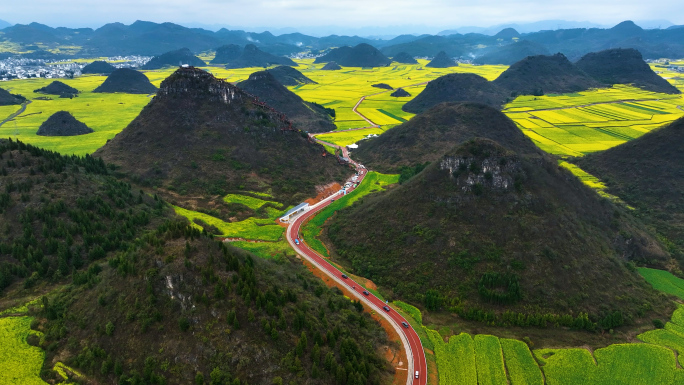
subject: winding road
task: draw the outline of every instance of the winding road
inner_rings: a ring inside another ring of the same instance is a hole
[[[406,385],[427,385],[427,366],[422,344],[417,333],[410,325],[408,321],[387,304],[372,294],[363,295],[364,288],[350,278],[343,278],[342,273],[322,256],[310,248],[302,240],[299,235],[302,226],[306,220],[312,217],[321,210],[329,205],[340,194],[337,193],[312,206],[308,210],[296,217],[288,227],[286,233],[286,238],[293,249],[300,255],[333,280],[339,285],[348,289],[353,296],[381,316],[386,319],[400,337],[406,353],[408,364]],[[361,183],[368,170],[358,167],[359,173],[359,183]],[[383,310],[384,305],[388,307],[390,311]],[[299,244],[295,243],[294,239],[299,239]],[[414,378],[417,371],[419,378]],[[401,325],[406,322],[407,328]]]
[[[23,104],[22,102],[20,109],[16,112],[12,114],[7,118],[1,121],[0,122],[0,126],[9,121],[20,115],[24,112],[25,112],[26,108],[31,102],[30,100],[26,100]]]

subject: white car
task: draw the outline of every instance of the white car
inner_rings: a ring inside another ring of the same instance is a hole
[[[415,379],[418,379],[419,377],[419,371],[415,371]]]

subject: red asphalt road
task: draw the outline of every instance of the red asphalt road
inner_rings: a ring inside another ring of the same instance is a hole
[[[409,361],[407,385],[427,385],[427,369],[426,360],[421,342],[416,332],[405,319],[387,304],[372,294],[368,296],[363,294],[364,288],[350,278],[346,279],[341,278],[342,273],[323,257],[308,247],[299,237],[300,228],[305,221],[330,204],[332,199],[339,198],[337,193],[316,204],[313,208],[299,216],[287,229],[286,238],[295,251],[319,268],[330,277],[341,285],[346,285],[348,290],[362,302],[369,306],[388,321],[402,338],[402,342],[405,348],[407,359]],[[363,179],[367,172],[364,168],[359,170],[359,184]],[[383,311],[383,305],[391,308],[390,312]],[[402,322],[409,324],[409,328],[403,328]],[[300,239],[299,246],[294,241],[295,237]],[[415,379],[415,371],[419,371],[419,378]]]

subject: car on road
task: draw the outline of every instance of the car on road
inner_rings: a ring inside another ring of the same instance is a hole
[[[402,325],[403,327],[408,329],[409,327],[408,323],[404,321],[403,320]]]
[[[344,279],[348,279],[348,276],[346,274],[342,274],[341,277]]]
[[[415,371],[415,378],[418,379],[419,377],[419,371]]]
[[[299,245],[300,243],[301,242],[297,239],[294,240],[294,241],[296,245]]]
[[[363,293],[364,295],[369,296],[370,293],[368,291],[364,290]]]
[[[387,306],[383,306],[383,310],[387,311],[385,312],[390,312],[390,308]]]

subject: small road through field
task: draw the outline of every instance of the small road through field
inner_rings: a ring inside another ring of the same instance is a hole
[[[357,111],[357,109],[365,99],[367,97],[378,95],[392,91],[396,90],[394,89],[390,90],[386,90],[372,94],[362,96],[356,104],[352,109],[354,113],[355,113],[371,125],[370,127],[364,127],[352,129],[337,131],[332,132],[339,132],[356,130],[372,128],[379,128],[380,126],[372,121],[361,113]],[[400,88],[414,87],[417,86],[427,84],[428,82],[419,83],[408,85]]]
[[[357,299],[388,321],[399,336],[406,353],[408,368],[407,372],[406,385],[427,385],[427,367],[426,360],[422,345],[417,333],[403,317],[387,304],[372,294],[365,295],[363,287],[350,278],[343,278],[342,273],[322,256],[310,248],[300,237],[300,229],[306,221],[328,205],[335,199],[339,197],[339,192],[312,206],[309,210],[296,217],[288,227],[286,233],[287,240],[291,246],[297,253],[330,278],[340,287],[345,287]],[[364,180],[367,170],[359,167],[359,184]],[[383,310],[386,305],[390,311]],[[419,378],[414,378],[417,371]],[[403,327],[404,322],[409,327]],[[298,238],[298,244],[294,242]]]
[[[5,123],[12,120],[13,119],[25,112],[26,108],[31,102],[30,100],[26,100],[23,104],[22,102],[21,108],[16,112],[12,114],[8,117],[0,122],[0,126],[1,126]]]

